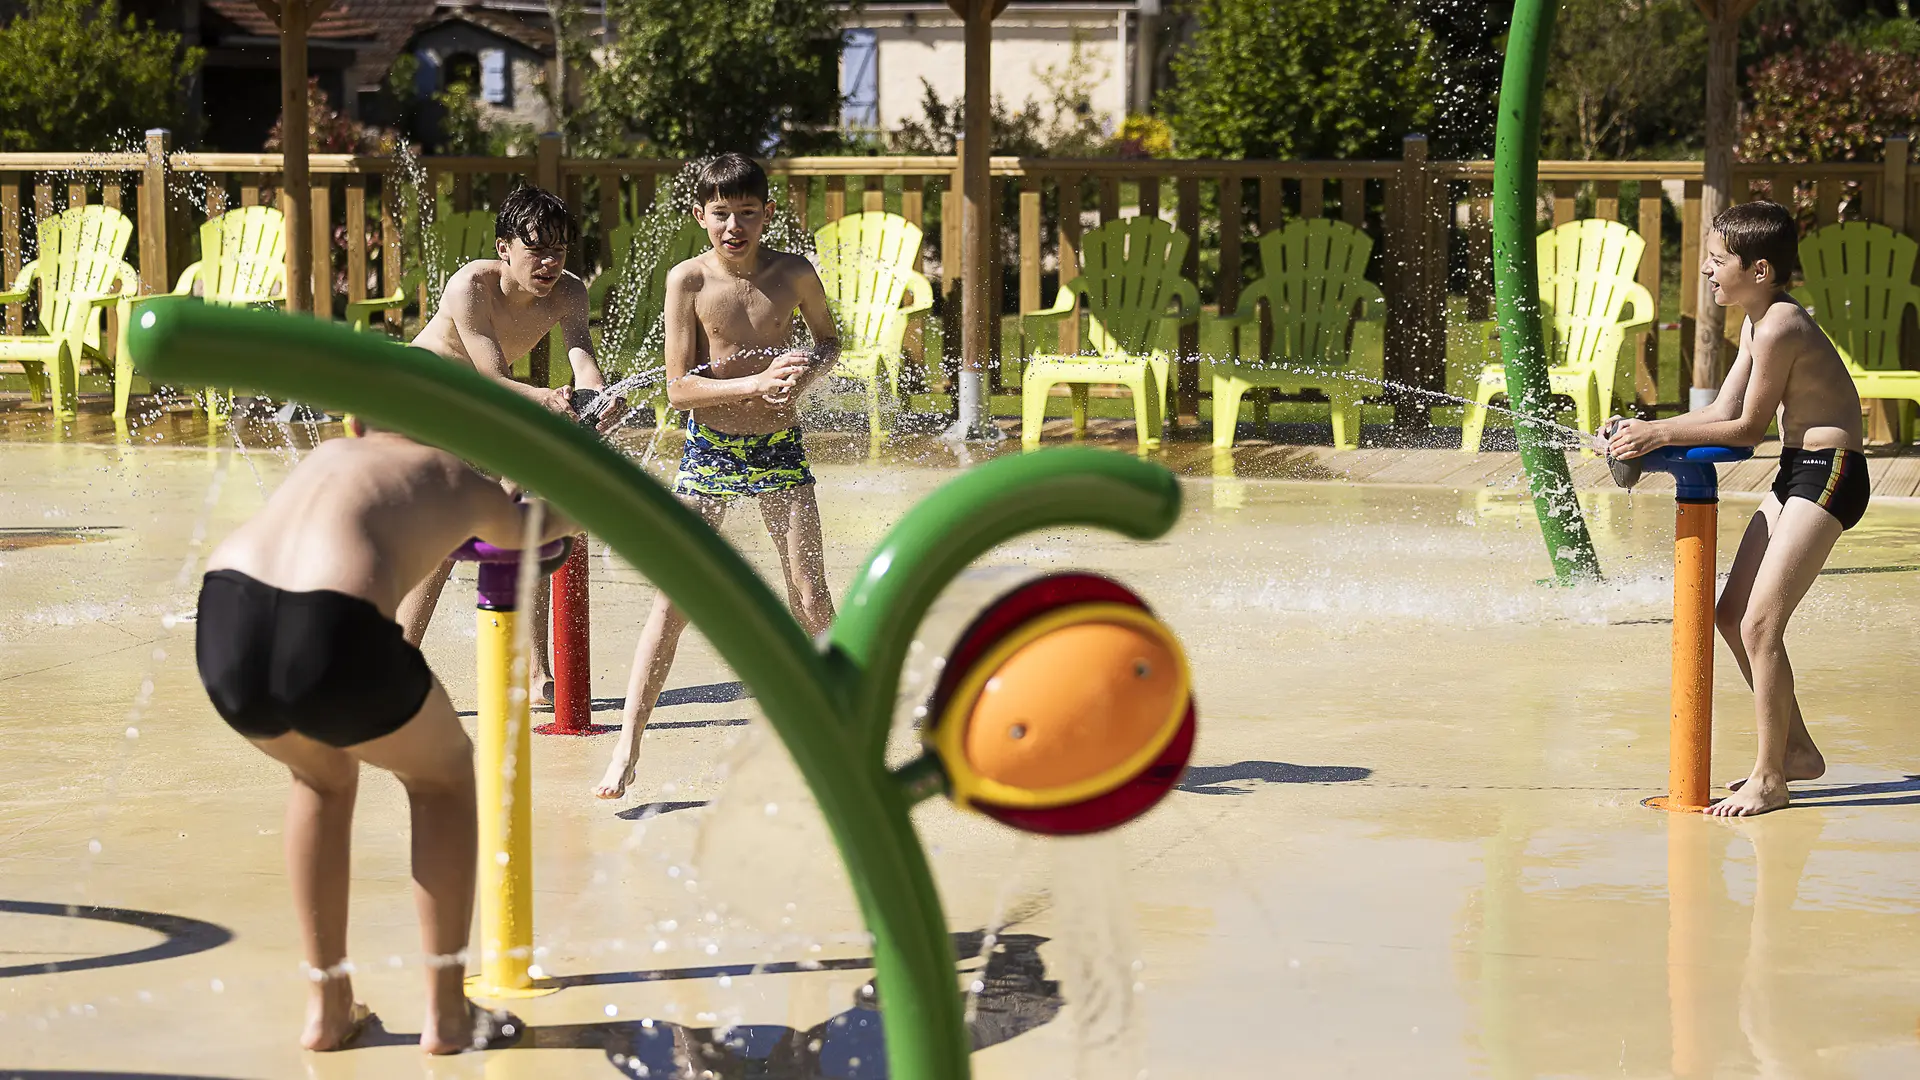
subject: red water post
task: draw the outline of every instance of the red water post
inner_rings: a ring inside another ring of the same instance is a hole
[[[535,728],[541,734],[584,735],[597,733],[591,721],[591,686],[588,545],[584,536],[577,538],[568,559],[553,573],[551,619],[554,677],[554,722]]]

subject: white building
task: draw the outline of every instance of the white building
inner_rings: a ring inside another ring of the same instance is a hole
[[[1077,44],[1091,87],[1091,107],[1112,128],[1129,113],[1147,111],[1160,66],[1161,0],[1013,0],[993,24],[992,91],[1016,111],[1030,101],[1044,104],[1050,96],[1043,80],[1049,71],[1065,72]],[[964,97],[964,22],[943,0],[867,0],[857,7],[847,6],[841,63],[842,117],[848,126],[892,131],[923,116],[924,80],[944,102]]]

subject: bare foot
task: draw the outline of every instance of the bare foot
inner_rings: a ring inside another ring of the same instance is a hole
[[[354,1000],[350,979],[344,974],[317,981],[310,999],[306,1025],[301,1037],[301,1046],[310,1051],[329,1052],[347,1048],[361,1034],[372,1014],[368,1007]]]
[[[1826,770],[1826,763],[1818,749],[1809,743],[1805,746],[1789,745],[1785,757],[1784,780],[1789,781],[1815,780],[1822,777]],[[1726,783],[1727,790],[1737,792],[1748,782],[1746,777]]]
[[[603,779],[593,790],[596,797],[605,800],[620,799],[633,781],[637,764],[636,755],[624,752],[622,747],[616,747],[613,758]]]
[[[504,1010],[492,1011],[463,999],[461,1010],[446,1018],[431,1018],[423,1027],[420,1043],[423,1052],[434,1055],[450,1055],[472,1050],[476,1051],[502,1048],[516,1042],[524,1030],[524,1023]]]
[[[1763,777],[1755,776],[1749,778],[1734,794],[1705,808],[1703,813],[1711,816],[1734,817],[1754,816],[1784,808],[1789,805],[1789,792],[1784,778],[1771,776]]]

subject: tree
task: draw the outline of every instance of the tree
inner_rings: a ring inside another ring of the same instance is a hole
[[[606,154],[630,150],[639,137],[656,153],[691,157],[725,151],[760,153],[777,144],[789,150],[807,150],[837,139],[831,127],[839,105],[838,76],[840,13],[828,0],[729,0],[722,10],[700,0],[608,0],[607,11],[621,35],[602,68],[586,77],[576,139],[584,151]]]
[[[1863,48],[1846,41],[1834,41],[1812,54],[1798,50],[1770,59],[1749,73],[1748,104],[1739,149],[1742,161],[1829,161],[1878,160],[1885,136],[1920,130],[1920,68],[1911,54],[1888,48]]]
[[[1323,158],[1398,156],[1401,137],[1432,122],[1437,91],[1429,32],[1415,19],[1412,0],[1192,0],[1189,7],[1198,20],[1192,39],[1171,61],[1174,83],[1156,102],[1168,115],[1180,153],[1190,156],[1232,158]]]
[[[182,49],[179,36],[141,27],[133,16],[120,17],[117,0],[27,0],[23,12],[0,28],[0,151],[113,150],[126,148],[144,129],[175,124],[187,79],[202,61],[201,49]]]
[[[1684,151],[1700,145],[1705,112],[1700,83],[1706,62],[1706,24],[1690,0],[1567,0],[1560,13],[1543,105],[1542,136],[1546,156],[1579,159],[1640,157],[1655,151]]]

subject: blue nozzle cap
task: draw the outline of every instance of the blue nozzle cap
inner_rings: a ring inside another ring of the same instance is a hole
[[[1717,502],[1717,463],[1729,463],[1752,458],[1752,447],[1737,447],[1700,445],[1662,447],[1634,461],[1644,470],[1670,473],[1676,481],[1676,500],[1683,502]]]

